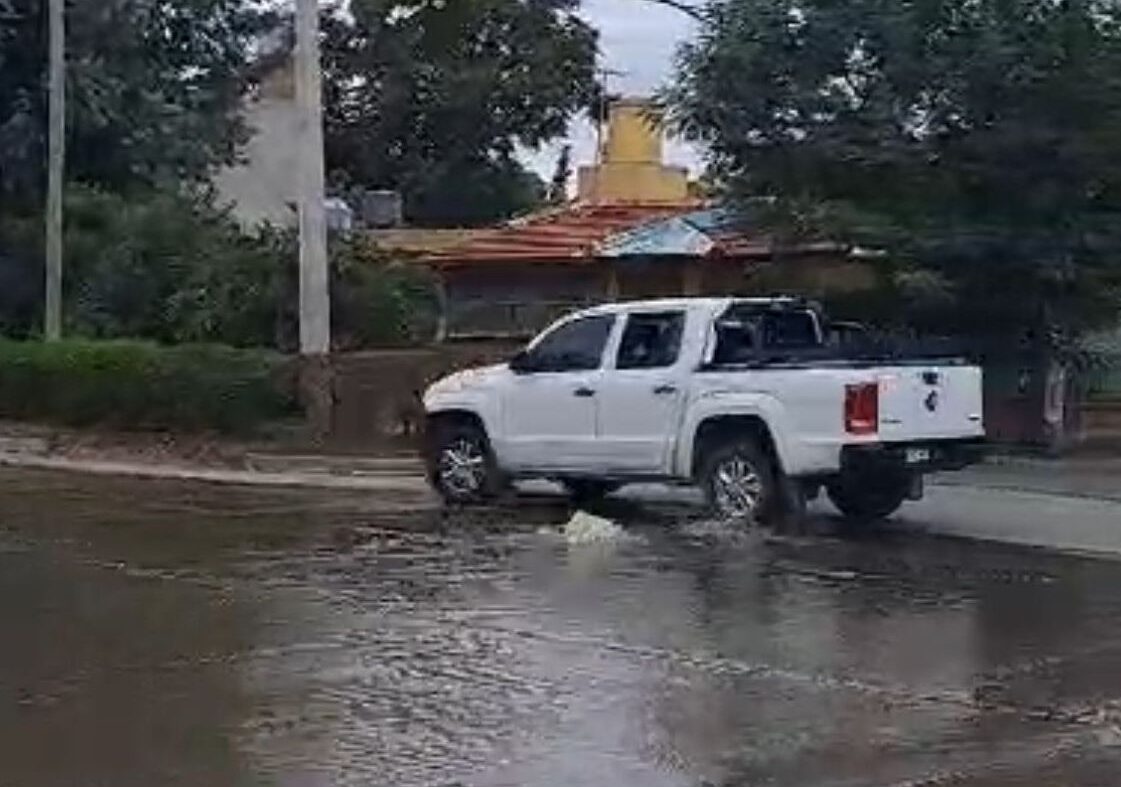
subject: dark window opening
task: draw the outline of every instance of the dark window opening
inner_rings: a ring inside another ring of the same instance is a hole
[[[649,369],[670,367],[677,361],[680,351],[685,319],[684,313],[679,312],[650,314],[634,314],[629,316],[619,349],[616,365],[617,369]]]
[[[804,310],[767,309],[750,306],[734,306],[716,322],[717,343],[713,358],[715,364],[735,364],[746,363],[771,355],[773,350],[805,350],[822,347],[822,341],[814,313]]]
[[[530,352],[529,361],[533,370],[551,372],[594,370],[599,368],[605,347],[615,319],[614,315],[599,315],[578,319],[560,326],[544,337]]]

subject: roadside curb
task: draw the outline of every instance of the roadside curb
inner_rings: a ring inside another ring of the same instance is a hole
[[[49,442],[45,439],[40,437],[31,437],[0,435],[0,455],[6,455],[45,456],[49,454],[50,448]]]
[[[1121,503],[1121,493],[1109,493],[1043,488],[1022,483],[975,479],[961,480],[944,478],[929,479],[928,484],[933,487],[952,488],[966,488],[1040,495],[1050,497],[1066,498],[1082,500],[1090,500],[1114,503]]]
[[[349,456],[310,454],[276,454],[251,452],[245,455],[245,464],[250,471],[268,473],[293,473],[351,477],[384,476],[420,476],[425,471],[419,457],[407,455],[379,456]]]
[[[94,475],[195,482],[235,486],[312,488],[430,495],[420,458],[403,455],[378,457],[250,453],[245,456],[245,468],[226,468],[130,461],[69,458],[51,454],[47,442],[37,438],[0,438],[0,466],[61,471]],[[1121,492],[1049,488],[1008,478],[962,477],[945,475],[929,479],[930,486],[949,488],[969,488],[1044,495],[1050,497],[1121,503]],[[1047,469],[1055,472],[1064,466],[1063,460],[1001,456],[986,462],[994,467]],[[1107,465],[1110,474],[1116,467],[1121,491],[1121,462]]]
[[[328,473],[296,472],[271,472],[193,467],[188,466],[141,464],[126,462],[68,459],[18,451],[0,451],[0,466],[73,472],[95,475],[132,477],[159,480],[187,481],[226,485],[270,487],[298,487],[347,490],[410,493],[428,495],[428,487],[421,475],[392,474],[374,475],[341,475]]]
[[[1052,457],[1039,454],[1001,453],[990,453],[982,464],[999,467],[1025,467],[1047,469],[1070,468],[1090,468],[1114,470],[1121,476],[1121,456],[1110,454],[1095,455],[1080,454]]]

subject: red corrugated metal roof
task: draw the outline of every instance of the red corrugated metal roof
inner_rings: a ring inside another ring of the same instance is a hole
[[[468,265],[497,263],[558,263],[579,264],[595,262],[603,245],[611,239],[642,227],[652,226],[678,216],[687,217],[706,207],[701,200],[670,204],[576,204],[524,217],[497,228],[472,231],[460,241],[424,255],[424,261],[444,268]],[[771,238],[765,233],[753,234],[740,229],[725,227],[718,229],[698,229],[712,238],[712,246],[703,256],[715,259],[768,258],[774,251]],[[833,243],[807,243],[788,249],[804,254],[843,253],[847,250]]]
[[[579,262],[594,260],[596,247],[611,236],[644,224],[697,210],[703,204],[697,201],[672,204],[579,204],[531,215],[495,229],[477,232],[464,242],[430,255],[427,260],[444,267],[484,262]]]

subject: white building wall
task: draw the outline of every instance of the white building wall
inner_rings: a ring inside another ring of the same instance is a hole
[[[297,225],[296,207],[298,196],[298,119],[296,106],[288,75],[285,68],[262,86],[260,96],[252,100],[246,109],[246,121],[253,135],[243,151],[243,163],[222,170],[213,178],[221,204],[230,206],[236,219],[245,227],[251,228],[265,222],[286,227]]]

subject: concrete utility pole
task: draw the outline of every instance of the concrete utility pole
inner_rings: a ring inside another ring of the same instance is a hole
[[[45,308],[44,335],[49,342],[61,338],[62,323],[63,192],[65,172],[65,25],[64,0],[49,0],[49,54],[48,185],[45,226],[46,241]]]
[[[311,432],[318,441],[328,438],[333,428],[334,388],[330,351],[330,307],[325,198],[324,151],[322,122],[322,78],[319,41],[318,0],[296,0],[296,18],[295,81],[299,120],[299,264],[300,268],[299,323],[301,361],[299,367],[299,391]]]
[[[295,77],[300,129],[299,174],[300,352],[306,356],[323,356],[330,351],[330,311],[325,204],[324,148],[322,126],[321,69],[319,39],[318,0],[296,0],[296,20]]]

